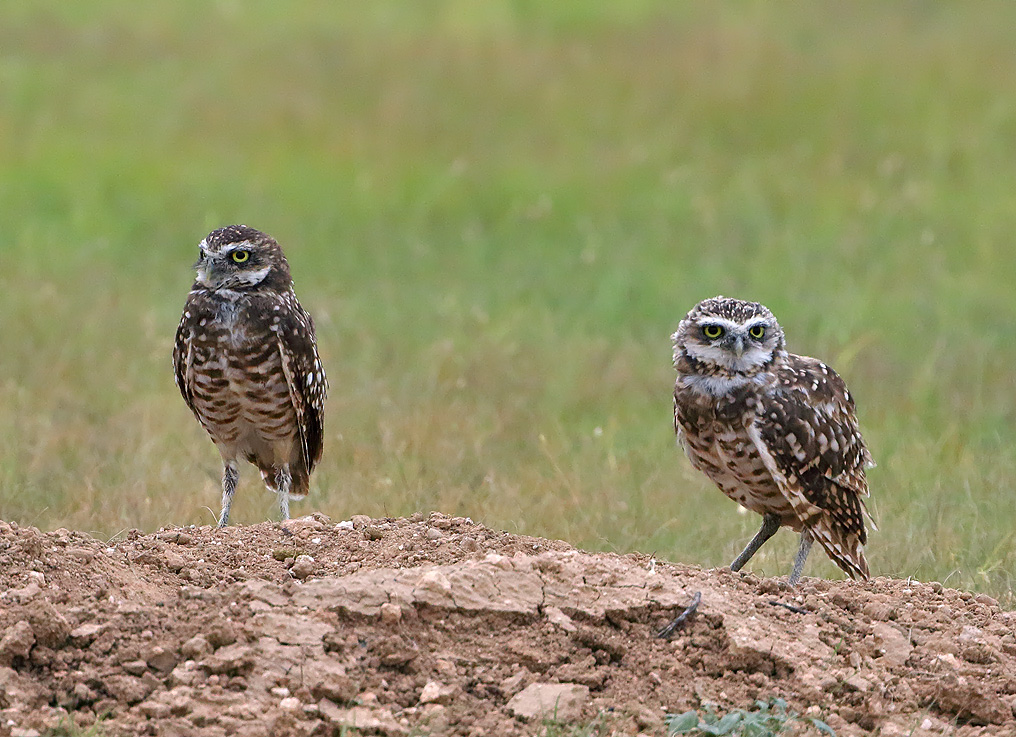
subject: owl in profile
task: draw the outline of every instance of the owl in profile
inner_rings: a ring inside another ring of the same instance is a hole
[[[289,519],[289,500],[307,495],[310,475],[322,455],[323,413],[328,384],[317,348],[313,322],[296,297],[287,261],[279,244],[266,234],[245,225],[232,225],[212,231],[199,244],[196,279],[187,298],[176,335],[173,358],[176,383],[186,403],[215,443],[223,461],[222,504],[217,526],[226,526],[239,477],[238,462],[243,459],[257,466],[268,489],[277,494],[282,520]]]
[[[729,567],[737,572],[782,525],[800,533],[800,544],[788,582],[797,584],[813,542],[817,542],[837,566],[853,578],[869,579],[869,568],[862,549],[867,540],[865,497],[869,496],[865,468],[875,465],[858,428],[854,401],[843,380],[825,362],[787,352],[783,332],[774,315],[764,305],[720,296],[700,302],[682,320],[672,338],[677,376],[674,394],[674,427],[693,467],[703,472],[732,500],[763,517],[761,529]]]

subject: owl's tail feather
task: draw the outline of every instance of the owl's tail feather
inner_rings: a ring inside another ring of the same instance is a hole
[[[292,472],[292,482],[289,496],[294,499],[301,499],[307,496],[309,489],[309,473],[299,464]]]
[[[797,518],[836,565],[853,579],[868,580],[871,575],[862,549],[868,538],[864,523],[865,510],[862,498],[850,488],[841,486],[824,475],[812,474],[805,479],[801,486],[792,489],[789,500]]]
[[[870,572],[868,564],[863,552],[863,546],[857,534],[835,530],[830,530],[827,525],[818,525],[810,530],[815,539],[837,566],[853,579],[866,580],[870,579]]]
[[[291,480],[290,489],[288,495],[290,499],[301,499],[307,496],[309,489],[309,475],[306,470],[302,465],[290,466]],[[278,486],[276,480],[276,469],[272,467],[259,467],[260,473],[267,488],[274,493],[278,493]]]

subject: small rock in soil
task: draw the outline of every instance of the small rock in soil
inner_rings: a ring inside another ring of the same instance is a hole
[[[511,699],[508,704],[508,709],[516,716],[527,719],[540,719],[552,717],[557,721],[567,722],[579,719],[583,708],[589,700],[589,687],[571,683],[533,683]]]

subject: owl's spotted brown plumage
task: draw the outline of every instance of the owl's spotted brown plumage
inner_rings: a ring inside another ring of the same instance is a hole
[[[175,381],[189,407],[213,440],[223,460],[222,507],[218,525],[226,526],[238,478],[238,459],[244,459],[258,467],[268,489],[278,494],[282,519],[289,518],[289,499],[302,497],[308,492],[310,474],[322,455],[323,408],[328,386],[317,349],[313,321],[297,300],[287,262],[278,243],[266,234],[244,225],[231,225],[211,232],[199,245],[197,277],[187,299],[176,336],[174,354]]]
[[[842,379],[826,363],[786,352],[783,332],[772,313],[761,304],[720,297],[699,302],[683,319],[673,337],[677,378],[674,395],[674,426],[693,466],[707,475],[730,498],[764,517],[761,529],[730,567],[737,572],[782,525],[801,532],[801,541],[789,582],[793,586],[798,580],[814,539],[836,564],[851,577],[867,579],[870,572],[862,550],[867,538],[863,498],[869,495],[864,468],[874,465],[858,428],[854,403]]]

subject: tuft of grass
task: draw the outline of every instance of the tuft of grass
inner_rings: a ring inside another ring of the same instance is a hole
[[[58,725],[45,731],[41,737],[102,737],[106,734],[101,718],[89,726],[85,727],[77,725],[72,715],[61,720]]]
[[[537,737],[607,737],[616,733],[610,725],[612,720],[607,712],[601,712],[591,721],[584,724],[569,723],[555,718],[545,718],[540,724],[536,733]]]
[[[773,698],[767,701],[757,700],[752,710],[738,709],[720,715],[713,706],[707,706],[702,716],[695,711],[689,711],[682,714],[668,714],[665,718],[669,735],[690,735],[694,737],[717,737],[721,736],[742,737],[772,737],[789,733],[800,734],[800,728],[808,728],[815,733],[835,737],[835,731],[820,719],[802,717],[792,710],[788,710],[786,701],[780,698]]]

